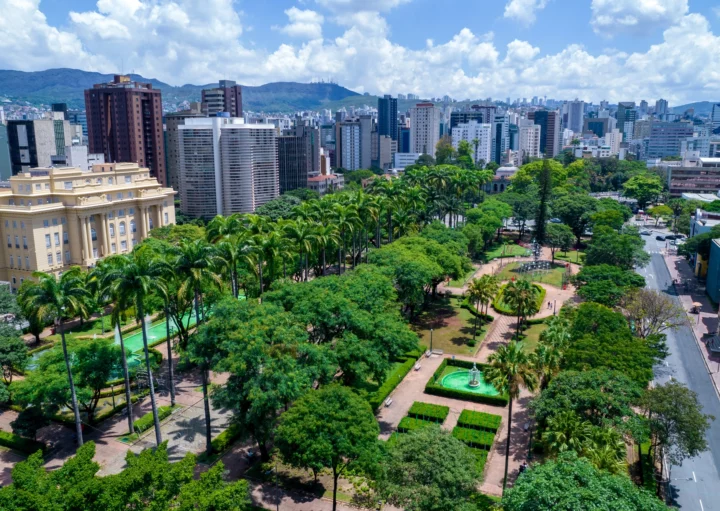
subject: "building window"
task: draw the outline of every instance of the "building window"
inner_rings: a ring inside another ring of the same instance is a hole
[[[53,257],[51,253],[48,253],[47,255],[47,259],[48,265],[52,265],[53,263]]]
[[[108,219],[113,219],[115,215],[114,216],[114,211],[110,211],[108,214]]]
[[[95,216],[96,215],[91,215],[90,218],[90,222],[93,223],[96,221]]]
[[[66,224],[66,217],[62,217],[61,220],[61,224],[64,224],[62,225]]]
[[[21,229],[24,229],[25,227],[24,221],[21,221]]]
[[[119,233],[121,236],[126,234],[126,226],[125,222],[120,222],[119,225]]]
[[[63,244],[68,244],[69,242],[69,236],[68,232],[63,232]]]
[[[12,280],[13,284],[16,284],[16,277],[14,276],[13,275]]]
[[[31,192],[32,190],[31,186],[30,184],[26,184],[25,188],[26,192]]]
[[[124,209],[120,209],[119,211],[118,209],[118,217],[125,217],[125,211]]]
[[[110,237],[115,237],[115,228],[113,223],[110,223],[109,225],[109,229]]]
[[[50,189],[50,183],[45,183],[45,189],[48,190]]]
[[[62,255],[60,251],[57,251],[56,254],[56,264],[60,265],[61,263],[62,265]]]
[[[97,178],[96,183],[98,184],[102,184],[102,178]]]
[[[135,245],[136,247],[137,241],[134,237],[132,240],[132,244],[133,248]]]
[[[132,179],[131,176],[125,176],[125,183],[131,183]]]
[[[136,231],[136,225],[134,220],[130,221],[130,229],[132,233],[135,233]]]
[[[11,205],[15,205],[15,203],[14,199],[9,199],[9,200],[8,204]]]
[[[14,219],[13,221],[13,229],[16,229],[17,227],[17,223]]]
[[[19,241],[19,237],[17,236],[14,237],[15,244],[15,248],[20,248]]]
[[[46,234],[45,237],[46,247],[51,247],[51,236],[48,234]]]
[[[10,267],[13,268],[14,266],[14,259],[13,255],[10,255]]]
[[[91,237],[92,241],[96,241],[97,239],[97,233],[95,229],[93,228],[91,228]]]
[[[169,222],[169,216],[167,212],[165,212],[164,215],[164,222],[166,226]]]
[[[118,193],[116,195],[117,200],[118,199],[122,199],[123,197],[123,196],[122,192]]]
[[[42,188],[41,183],[40,185],[39,183],[35,185],[35,189],[37,190],[41,190]]]
[[[117,252],[117,248],[116,243],[112,243],[111,246],[111,251],[114,255]]]
[[[7,244],[8,248],[12,248],[11,237],[10,235],[7,235]]]
[[[71,181],[67,181],[69,182],[64,182],[64,189],[67,190],[71,190],[73,188],[72,183]]]
[[[58,221],[57,218],[53,218],[52,220],[52,224],[53,226],[57,226],[58,225]]]
[[[134,193],[131,191],[127,192],[128,194],[128,198],[132,198],[134,197]]]
[[[70,263],[71,258],[70,255],[70,251],[65,251],[65,261],[66,263]]]
[[[26,256],[25,259],[25,265],[26,269],[30,270],[30,266],[29,257]]]
[[[54,233],[54,242],[55,246],[61,245],[60,244],[60,236],[58,232]]]
[[[109,178],[108,179],[108,184],[111,185],[113,184],[113,178],[111,177]]]
[[[5,220],[5,227],[8,228],[9,226],[9,221],[7,220]]]
[[[154,228],[153,223],[153,221],[151,217],[149,220],[149,229],[152,230]]]
[[[112,196],[111,194],[107,194],[106,199],[107,197],[107,201],[111,202],[112,200]]]
[[[28,249],[27,238],[26,236],[23,236],[23,248],[27,250]]]
[[[128,213],[130,215],[134,215],[134,208],[129,208]]]
[[[121,250],[122,252],[126,252],[127,250],[127,242],[126,240],[122,240],[121,243]]]
[[[43,222],[43,226],[45,227],[49,227],[49,221],[46,219],[44,219]]]
[[[93,248],[93,258],[96,259],[98,258],[98,250],[97,248]]]

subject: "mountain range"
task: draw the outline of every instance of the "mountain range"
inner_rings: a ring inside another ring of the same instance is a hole
[[[365,105],[377,106],[377,96],[360,94],[334,83],[314,83],[276,82],[258,86],[243,86],[243,105],[245,110],[257,112],[290,113],[303,110],[337,109],[343,107],[361,107]],[[84,90],[90,88],[95,84],[112,81],[113,75],[65,68],[31,72],[0,70],[0,98],[16,103],[26,102],[36,106],[59,102],[67,103],[70,109],[84,109]],[[172,111],[174,106],[186,101],[199,101],[202,89],[213,87],[218,84],[172,86],[156,79],[147,78],[131,73],[132,80],[150,83],[162,91],[165,108]],[[681,114],[693,107],[696,115],[709,115],[713,102],[704,101],[671,107],[674,113]],[[411,100],[398,100],[398,111],[405,111],[416,102]],[[477,101],[464,101],[453,104],[456,109],[472,104]]]

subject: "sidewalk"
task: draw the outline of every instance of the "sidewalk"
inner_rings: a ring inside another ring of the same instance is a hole
[[[681,304],[686,311],[691,310],[693,302],[702,303],[699,314],[688,314],[688,325],[693,330],[698,348],[703,356],[703,359],[716,391],[720,397],[720,357],[711,354],[703,341],[705,335],[717,333],[718,323],[718,315],[705,292],[705,287],[697,285],[696,278],[686,260],[678,255],[665,253],[664,258],[672,279],[676,279],[680,282],[688,281],[696,284],[688,290],[684,284],[678,284],[674,286]]]

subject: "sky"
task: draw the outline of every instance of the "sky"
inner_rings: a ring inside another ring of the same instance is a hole
[[[705,100],[720,100],[720,0],[114,0],[0,0],[0,68],[30,71],[66,67],[106,73],[133,72],[175,85],[209,83],[228,78],[249,86],[276,81],[332,81],[361,93],[382,94],[414,93],[426,98],[447,95],[457,99],[547,97],[558,99],[581,99],[592,102],[668,99],[672,105]]]

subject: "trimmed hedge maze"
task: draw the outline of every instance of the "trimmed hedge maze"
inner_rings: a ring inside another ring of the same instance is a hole
[[[470,410],[463,410],[458,421],[458,425],[453,430],[451,435],[466,444],[477,458],[477,467],[480,474],[484,473],[484,468],[489,452],[493,445],[496,433],[499,428],[501,421],[501,417],[497,415],[489,414],[482,412],[477,412]]]
[[[421,428],[433,425],[441,425],[449,413],[449,407],[420,402],[414,402],[407,414],[400,422],[397,429],[400,433],[409,432]]]

